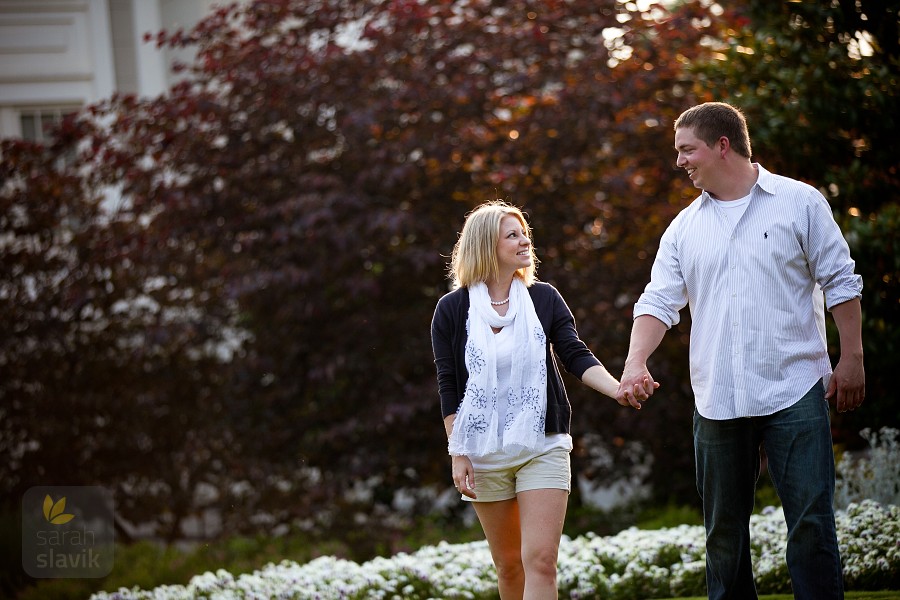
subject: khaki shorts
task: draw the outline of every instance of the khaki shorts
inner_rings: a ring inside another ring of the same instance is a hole
[[[493,502],[511,499],[521,492],[538,489],[560,489],[571,492],[571,471],[569,450],[562,448],[556,448],[515,466],[500,470],[475,470],[475,491],[477,499],[462,496],[463,500],[475,502]]]

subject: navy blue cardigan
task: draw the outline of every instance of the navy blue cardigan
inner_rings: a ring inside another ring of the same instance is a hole
[[[547,339],[547,398],[546,433],[570,433],[571,407],[554,356],[558,357],[566,371],[580,379],[588,368],[601,364],[578,336],[573,315],[560,294],[552,285],[536,281],[528,290]],[[431,325],[431,333],[442,413],[443,418],[456,413],[465,391],[468,375],[464,360],[467,335],[465,325],[470,304],[468,288],[460,288],[445,295],[438,301]]]

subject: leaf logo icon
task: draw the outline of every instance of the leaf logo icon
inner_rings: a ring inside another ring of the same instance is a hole
[[[63,497],[54,503],[53,499],[48,494],[43,501],[43,513],[46,520],[52,524],[57,525],[61,525],[67,523],[72,520],[76,515],[72,514],[64,513],[67,498]]]

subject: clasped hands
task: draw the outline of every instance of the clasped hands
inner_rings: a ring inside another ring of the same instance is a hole
[[[618,404],[622,406],[630,406],[639,410],[642,408],[642,403],[648,399],[660,385],[659,383],[654,380],[645,365],[633,366],[626,364],[615,398]]]

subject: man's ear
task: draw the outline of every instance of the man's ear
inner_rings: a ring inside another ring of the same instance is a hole
[[[717,141],[716,148],[720,153],[720,157],[724,158],[725,154],[730,150],[730,142],[729,138],[725,136],[721,136]]]

